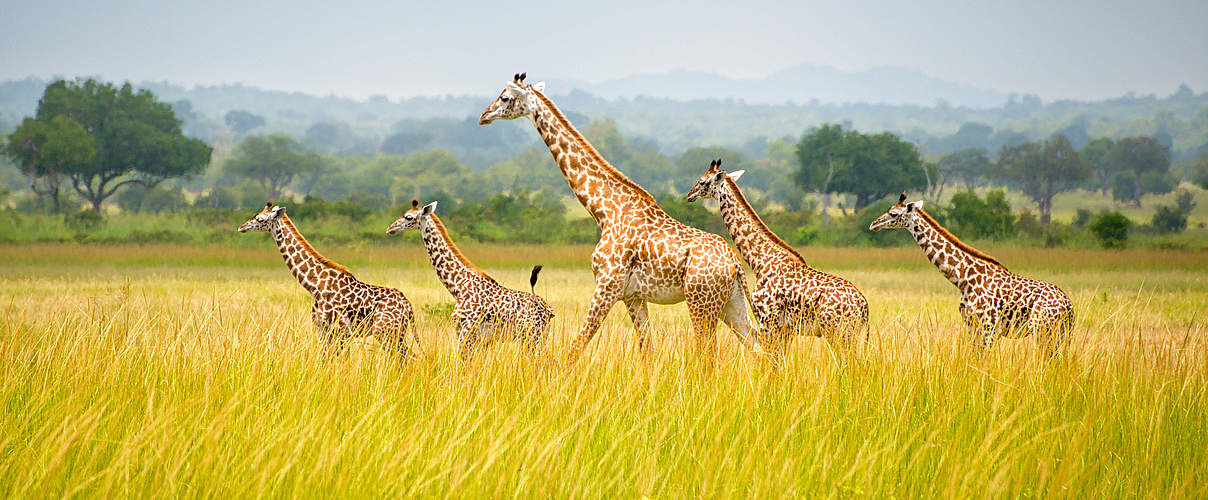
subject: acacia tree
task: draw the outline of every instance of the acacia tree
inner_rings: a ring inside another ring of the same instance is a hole
[[[1111,184],[1116,174],[1112,163],[1108,161],[1108,154],[1113,148],[1116,142],[1107,136],[1089,141],[1082,149],[1080,154],[1091,170],[1092,174],[1091,185],[1105,196],[1111,188]]]
[[[1140,208],[1142,194],[1168,192],[1174,188],[1174,181],[1169,178],[1170,160],[1169,148],[1152,137],[1129,137],[1117,141],[1107,153],[1106,159],[1115,173],[1115,184],[1120,188],[1114,190],[1113,196],[1119,201],[1132,201],[1136,207]]]
[[[958,181],[963,184],[966,190],[972,190],[977,181],[989,173],[992,163],[986,154],[985,150],[978,148],[969,148],[945,155],[936,163],[937,179],[937,193],[932,197],[936,199],[942,197],[943,187],[950,181],[954,183]]]
[[[322,159],[315,153],[306,151],[301,143],[286,134],[274,134],[266,136],[251,136],[242,141],[236,148],[231,158],[225,163],[224,170],[233,175],[251,180],[260,185],[271,198],[278,198],[289,185],[299,176],[318,171],[322,164]]]
[[[825,125],[803,136],[797,147],[799,166],[795,176],[797,183],[804,189],[821,193],[849,193],[856,196],[856,210],[861,209],[876,200],[893,193],[925,187],[927,183],[927,173],[915,146],[890,133],[866,135],[854,130],[842,130],[839,125]]]
[[[180,123],[169,104],[158,102],[153,94],[144,90],[135,91],[128,82],[118,89],[111,84],[89,80],[68,82],[61,79],[47,86],[34,118],[22,126],[40,124],[56,136],[65,133],[74,139],[55,139],[67,143],[78,143],[77,130],[60,120],[58,127],[53,122],[59,116],[71,119],[79,125],[93,141],[95,153],[88,161],[73,161],[62,164],[58,175],[66,177],[79,195],[90,202],[94,211],[100,211],[101,204],[123,186],[137,184],[152,187],[169,178],[192,175],[201,171],[209,162],[211,150],[203,141],[182,136]]]
[[[48,122],[40,122],[28,116],[10,137],[4,152],[30,180],[30,188],[35,194],[51,197],[54,213],[58,214],[61,210],[60,201],[61,184],[64,174],[78,170],[96,157],[96,145],[91,135],[75,120],[63,115],[57,115]]]
[[[1043,142],[1031,142],[1012,147],[1004,147],[1001,151],[996,171],[999,176],[1016,186],[1036,203],[1041,216],[1041,223],[1048,224],[1051,219],[1052,199],[1058,193],[1073,189],[1089,176],[1090,170],[1065,136],[1060,133]]]

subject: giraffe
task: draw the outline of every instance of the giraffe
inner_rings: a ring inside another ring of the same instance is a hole
[[[762,327],[765,348],[779,359],[781,352],[780,346],[791,333],[808,333],[826,338],[843,346],[850,345],[855,333],[866,326],[869,315],[868,303],[863,294],[848,280],[813,268],[789,245],[770,230],[747,201],[736,183],[744,171],[727,172],[721,169],[722,160],[713,160],[686,196],[688,203],[700,198],[718,199],[723,220],[742,258],[750,265],[756,276],[757,283],[752,294],[752,306]]]
[[[480,116],[479,125],[486,125],[495,121],[528,117],[547,146],[573,193],[598,225],[601,234],[591,259],[595,285],[589,310],[566,356],[569,362],[575,361],[598,330],[601,323],[616,302],[624,302],[638,336],[639,350],[649,353],[650,339],[647,316],[647,302],[662,304],[687,303],[698,352],[710,365],[716,354],[716,325],[719,318],[730,327],[749,350],[761,351],[753,336],[746,310],[746,288],[741,264],[734,252],[721,237],[682,224],[665,213],[650,194],[611,165],[572,125],[562,112],[543,94],[545,82],[527,85],[522,74],[517,74]]]
[[[419,230],[433,267],[439,279],[456,301],[452,315],[457,324],[457,334],[462,359],[467,360],[480,345],[485,346],[496,336],[515,336],[535,355],[541,350],[547,328],[554,312],[545,300],[535,294],[505,288],[467,259],[453,242],[439,217],[434,213],[437,202],[420,207],[418,200],[413,199],[411,208],[389,226],[386,233],[394,234],[410,230]],[[530,278],[530,287],[534,289],[541,266],[534,266]]]
[[[870,224],[870,231],[904,227],[912,234],[929,259],[951,283],[960,290],[962,297],[959,309],[973,336],[978,339],[982,350],[989,350],[997,336],[1026,336],[1035,334],[1051,355],[1056,355],[1066,340],[1074,323],[1073,303],[1057,285],[1015,275],[994,258],[963,243],[944,228],[922,209],[923,201],[905,203],[906,195],[904,191],[896,204]]]
[[[329,345],[334,341],[336,345],[335,354],[339,353],[350,336],[364,333],[364,326],[382,343],[392,345],[402,356],[407,353],[406,331],[414,325],[414,317],[411,304],[399,290],[368,284],[357,280],[347,268],[324,257],[313,248],[297,229],[287,215],[285,207],[275,205],[270,200],[262,210],[238,228],[240,234],[250,231],[271,232],[284,261],[297,280],[313,297],[312,316],[316,329]]]

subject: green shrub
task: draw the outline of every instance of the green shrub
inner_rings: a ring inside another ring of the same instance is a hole
[[[1188,216],[1195,205],[1192,194],[1185,190],[1180,190],[1175,199],[1175,205],[1171,206],[1163,205],[1157,207],[1151,221],[1154,230],[1161,234],[1180,233],[1186,229]]]
[[[1096,216],[1090,223],[1088,227],[1100,243],[1105,248],[1122,248],[1128,240],[1128,232],[1132,222],[1124,215],[1117,211],[1109,212],[1105,211]]]
[[[94,231],[100,228],[104,225],[104,217],[100,214],[91,210],[86,210],[70,214],[64,216],[64,221],[69,228],[77,232],[89,232]]]
[[[1005,198],[1005,193],[1001,190],[989,191],[984,202],[972,191],[959,192],[953,196],[950,207],[946,211],[946,222],[953,231],[962,237],[975,238],[1003,238],[1013,236],[1016,230],[1016,217],[1011,213],[1011,209]]]

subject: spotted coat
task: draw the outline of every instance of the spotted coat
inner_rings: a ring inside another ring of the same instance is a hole
[[[340,351],[349,337],[371,333],[384,344],[390,345],[403,354],[407,353],[406,333],[415,324],[411,304],[399,290],[365,283],[357,280],[347,268],[324,257],[315,250],[300,233],[286,214],[286,209],[269,202],[262,211],[239,227],[239,232],[266,231],[271,233],[287,266],[298,281],[313,297],[312,316],[316,328],[328,343],[336,342],[336,354]]]
[[[906,195],[903,191],[898,203],[869,225],[871,231],[900,227],[909,230],[929,259],[961,293],[960,312],[982,349],[989,349],[997,336],[1021,337],[1035,334],[1051,354],[1056,354],[1067,340],[1074,323],[1073,303],[1060,288],[1053,284],[1023,277],[1013,273],[992,257],[961,242],[923,210],[921,201],[905,203]]]
[[[417,200],[413,200],[411,209],[391,224],[386,232],[393,234],[409,230],[419,230],[434,269],[439,279],[456,301],[452,316],[457,325],[457,335],[463,359],[469,358],[479,347],[484,347],[497,337],[510,337],[521,341],[534,355],[541,350],[550,321],[554,316],[554,311],[546,301],[536,294],[506,288],[469,261],[454,244],[442,222],[435,213],[436,201],[420,208]],[[535,286],[540,266],[533,268],[529,286]]]
[[[868,303],[863,294],[848,280],[813,268],[790,246],[770,230],[747,201],[735,182],[744,172],[728,173],[720,168],[721,160],[715,160],[685,197],[689,203],[701,197],[718,199],[723,220],[740,254],[752,268],[757,280],[751,301],[762,327],[765,348],[779,355],[779,346],[787,334],[801,333],[823,336],[846,346],[866,324],[869,317]]]
[[[650,194],[611,165],[571,124],[558,108],[543,94],[544,84],[525,85],[523,75],[516,75],[496,100],[484,110],[478,123],[484,125],[496,120],[529,117],[547,146],[573,193],[598,224],[600,237],[591,259],[595,285],[589,311],[568,353],[568,360],[575,360],[595,334],[606,315],[617,301],[625,302],[638,335],[640,349],[647,351],[650,340],[647,316],[647,301],[659,304],[687,303],[699,353],[711,364],[716,351],[716,325],[719,318],[733,329],[743,344],[759,350],[747,317],[743,271],[737,256],[721,237],[680,223],[664,212]]]

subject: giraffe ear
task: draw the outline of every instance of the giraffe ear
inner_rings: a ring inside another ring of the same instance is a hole
[[[723,172],[720,172],[720,171],[713,175],[712,183],[713,182],[719,182],[727,175]]]
[[[433,213],[438,203],[437,201],[434,201],[429,204],[424,206],[423,211],[423,215],[428,215]]]
[[[728,175],[732,180],[737,181],[745,172],[745,170],[740,170],[729,173]]]
[[[272,210],[275,216],[276,217],[280,217],[280,216],[285,214],[286,212],[286,208],[282,206],[274,206]]]
[[[924,204],[924,200],[919,200],[912,203],[912,204],[916,210],[917,209],[922,208]]]
[[[542,92],[543,93],[546,87],[546,82],[542,81],[535,83],[530,87],[538,92]]]

